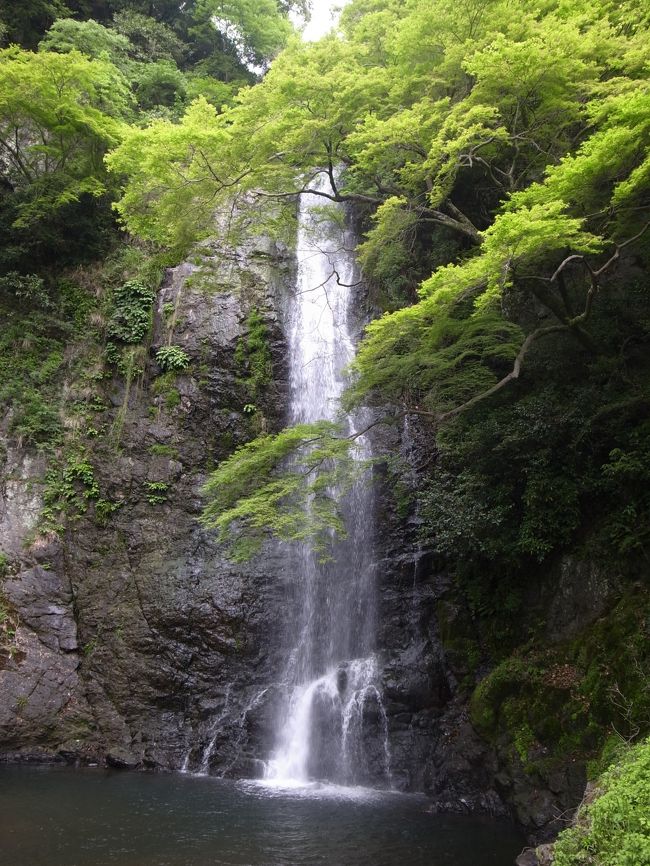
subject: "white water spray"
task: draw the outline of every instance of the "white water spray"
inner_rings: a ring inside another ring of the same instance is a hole
[[[382,703],[374,641],[376,605],[373,566],[373,494],[370,485],[358,483],[342,504],[348,537],[335,545],[332,561],[324,565],[310,547],[302,544],[287,563],[295,576],[298,598],[293,649],[286,670],[287,698],[278,722],[276,750],[268,763],[267,778],[278,784],[299,785],[316,779],[343,784],[383,784],[390,778],[386,715]],[[355,354],[350,324],[351,292],[357,281],[353,251],[354,239],[323,209],[324,197],[310,194],[302,195],[299,214],[297,292],[290,319],[289,347],[291,392],[291,423],[296,424],[336,418],[344,382],[344,370]],[[358,440],[360,457],[370,457],[369,445],[362,435]],[[329,180],[322,174],[317,191],[330,191]],[[346,419],[350,433],[357,430],[354,418]]]

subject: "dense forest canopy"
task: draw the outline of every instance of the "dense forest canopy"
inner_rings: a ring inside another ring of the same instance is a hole
[[[0,33],[6,45],[1,56],[0,154],[5,193],[0,202],[0,229],[5,269],[22,271],[26,263],[60,261],[65,245],[59,241],[67,226],[75,223],[80,243],[73,256],[91,258],[110,244],[111,202],[118,185],[107,177],[103,157],[134,126],[143,126],[160,117],[174,123],[199,96],[220,112],[241,88],[253,83],[294,31],[288,13],[305,13],[304,3],[199,0],[191,3],[61,3],[38,0],[19,4],[0,4]]]

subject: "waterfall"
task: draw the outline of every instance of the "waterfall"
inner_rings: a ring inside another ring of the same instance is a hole
[[[368,483],[357,483],[341,504],[348,537],[333,544],[332,558],[325,564],[307,544],[287,552],[287,565],[296,586],[296,609],[292,627],[293,648],[285,670],[286,698],[278,719],[275,751],[268,764],[267,778],[283,784],[300,784],[312,780],[325,780],[339,784],[382,784],[389,779],[386,715],[382,703],[375,647],[376,604],[373,565],[373,491]],[[355,354],[351,326],[352,287],[357,279],[353,253],[354,239],[322,205],[328,200],[313,194],[301,195],[299,214],[297,287],[289,318],[289,355],[291,394],[291,424],[338,418],[344,381],[344,370]],[[360,458],[370,457],[370,446],[363,435],[358,440]],[[364,419],[349,417],[345,420],[350,433],[359,431]],[[329,180],[322,174],[318,191],[330,191]]]

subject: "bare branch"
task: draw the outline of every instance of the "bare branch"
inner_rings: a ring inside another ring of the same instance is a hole
[[[541,338],[554,333],[567,332],[567,326],[558,324],[540,328],[528,335],[522,345],[515,359],[512,370],[490,388],[450,411],[434,416],[438,422],[444,422],[458,415],[501,390],[512,381],[518,379],[520,375],[524,359],[533,343]]]
[[[467,237],[475,244],[480,244],[481,239],[478,231],[474,225],[457,209],[450,202],[446,202],[446,207],[456,213],[458,217],[453,217],[438,210],[422,206],[415,210],[424,215],[423,222],[433,222],[444,226],[462,234]]]
[[[345,194],[339,193],[335,183],[332,185],[332,176],[327,168],[325,172],[330,176],[333,192],[329,193],[311,188],[309,184],[317,175],[323,173],[322,171],[317,172],[303,187],[297,190],[282,192],[267,192],[259,189],[253,191],[253,195],[261,197],[276,199],[289,198],[296,198],[304,194],[309,194],[325,198],[331,201],[339,203],[354,202],[378,205],[384,201],[380,198],[355,193]]]

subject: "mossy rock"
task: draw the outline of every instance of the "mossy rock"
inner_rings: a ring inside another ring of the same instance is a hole
[[[612,730],[619,730],[629,736],[645,733],[650,719],[650,698],[647,687],[650,658],[647,629],[649,600],[640,587],[633,587],[611,612],[570,643],[551,649],[531,648],[502,662],[475,689],[470,704],[472,722],[480,733],[488,739],[509,742],[525,766],[543,771],[571,756],[584,763],[600,754]],[[533,751],[546,757],[531,759]]]

